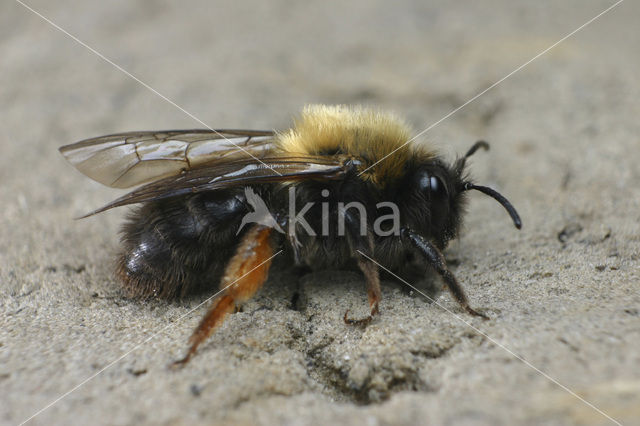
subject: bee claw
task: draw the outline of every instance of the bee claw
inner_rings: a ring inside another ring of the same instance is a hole
[[[485,320],[491,320],[489,319],[491,318],[486,315],[475,310],[468,306],[465,306],[465,310],[470,314],[474,316],[477,316],[482,318]]]
[[[169,364],[169,368],[173,370],[176,370],[184,367],[191,357],[190,353],[184,357]]]
[[[354,319],[348,318],[349,309],[344,314],[343,318],[344,322],[349,325],[364,326],[368,325],[372,320],[374,316],[370,315],[364,318],[358,319]]]

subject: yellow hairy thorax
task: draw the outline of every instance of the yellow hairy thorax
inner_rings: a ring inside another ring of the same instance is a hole
[[[295,120],[293,127],[287,131],[278,135],[278,146],[283,152],[319,155],[346,154],[359,158],[363,162],[361,172],[375,164],[375,166],[365,172],[362,177],[375,183],[382,185],[391,180],[399,178],[402,174],[405,162],[416,153],[416,145],[409,144],[403,147],[411,138],[411,129],[404,121],[393,114],[357,106],[353,107],[340,105],[336,106],[312,105],[305,107],[299,119]]]

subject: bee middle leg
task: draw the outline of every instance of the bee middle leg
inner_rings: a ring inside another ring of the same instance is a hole
[[[189,339],[190,347],[185,357],[173,364],[178,365],[186,363],[195,353],[199,345],[211,335],[215,328],[219,326],[228,314],[234,312],[239,304],[251,298],[262,286],[267,278],[271,261],[274,256],[274,244],[272,236],[272,228],[261,225],[253,225],[243,237],[234,255],[229,262],[223,275],[220,285],[223,292],[219,297],[215,299],[208,311]]]
[[[345,211],[345,227],[351,248],[353,250],[359,269],[363,272],[367,286],[367,294],[370,308],[370,312],[369,316],[359,319],[352,319],[348,317],[348,309],[343,316],[344,322],[350,325],[365,325],[371,322],[374,315],[379,314],[379,303],[381,299],[381,293],[378,266],[368,258],[373,258],[374,248],[374,240],[368,228],[363,236],[360,227],[359,216],[348,211]]]

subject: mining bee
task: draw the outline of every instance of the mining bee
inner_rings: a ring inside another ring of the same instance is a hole
[[[122,228],[122,250],[117,261],[117,274],[131,296],[173,298],[208,290],[219,283],[221,291],[190,338],[190,348],[181,363],[186,362],[223,319],[256,293],[266,280],[273,256],[281,252],[290,259],[290,264],[315,269],[358,268],[366,280],[370,316],[360,319],[343,318],[348,324],[363,324],[378,313],[381,296],[378,263],[413,284],[424,280],[429,271],[436,271],[461,307],[474,316],[487,317],[471,308],[462,288],[449,269],[441,252],[460,230],[467,192],[475,189],[497,200],[508,212],[517,229],[521,228],[521,218],[507,199],[491,188],[474,184],[465,173],[465,160],[480,148],[488,149],[487,142],[476,142],[465,155],[448,164],[430,146],[411,142],[411,130],[402,120],[392,114],[357,106],[307,106],[291,128],[283,132],[246,130],[192,130],[127,132],[89,139],[59,148],[61,153],[81,172],[104,185],[119,188],[141,186],[86,216],[129,204],[138,204]],[[304,218],[291,204],[304,207]]]

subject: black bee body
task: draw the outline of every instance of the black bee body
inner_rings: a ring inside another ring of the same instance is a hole
[[[145,184],[91,214],[119,206],[141,204],[129,217],[122,230],[122,250],[116,269],[127,290],[135,296],[173,298],[208,290],[219,284],[220,293],[192,336],[190,350],[182,362],[186,362],[225,317],[253,295],[265,282],[273,258],[281,254],[289,258],[283,264],[307,266],[312,269],[355,268],[364,274],[371,315],[358,321],[343,317],[348,324],[369,322],[378,311],[381,297],[379,275],[380,269],[414,284],[425,280],[430,270],[436,273],[467,313],[487,318],[470,307],[463,289],[449,270],[441,252],[450,240],[457,237],[461,224],[467,191],[475,189],[496,199],[508,212],[517,228],[521,228],[520,218],[508,200],[494,190],[473,184],[465,174],[465,160],[479,148],[488,148],[488,143],[479,141],[462,157],[448,165],[427,145],[411,144],[411,130],[396,116],[360,108],[315,106],[305,109],[301,120],[286,132],[239,130],[195,130],[121,133],[78,142],[61,148],[61,152],[83,173],[114,188]]]
[[[284,251],[292,260],[285,263],[308,267],[313,270],[332,269],[358,269],[354,254],[354,248],[366,249],[360,226],[364,223],[370,234],[376,218],[390,211],[377,209],[376,204],[391,201],[399,207],[399,223],[394,233],[389,223],[384,235],[372,234],[374,245],[372,256],[393,272],[413,279],[425,279],[429,267],[416,256],[415,249],[402,240],[399,224],[413,229],[428,240],[436,241],[439,248],[444,248],[448,240],[456,237],[460,223],[447,219],[461,217],[458,213],[464,201],[461,197],[453,197],[451,205],[440,205],[449,192],[455,191],[455,183],[446,189],[443,182],[455,182],[456,173],[439,161],[429,160],[424,163],[406,165],[405,179],[383,190],[361,179],[354,173],[339,182],[309,181],[288,185],[271,185],[253,188],[265,201],[269,211],[281,219],[290,215],[290,195],[295,195],[296,213],[309,205],[301,218],[307,226],[299,224],[293,227],[296,236],[280,235]],[[240,228],[242,217],[252,210],[241,187],[208,193],[171,198],[146,203],[132,213],[122,229],[122,253],[118,260],[117,269],[131,295],[144,297],[155,296],[169,299],[209,291],[219,279],[243,234]],[[425,186],[432,176],[438,180],[434,189]],[[354,202],[363,207],[364,215],[353,207],[344,209]],[[345,230],[340,233],[340,221]]]

